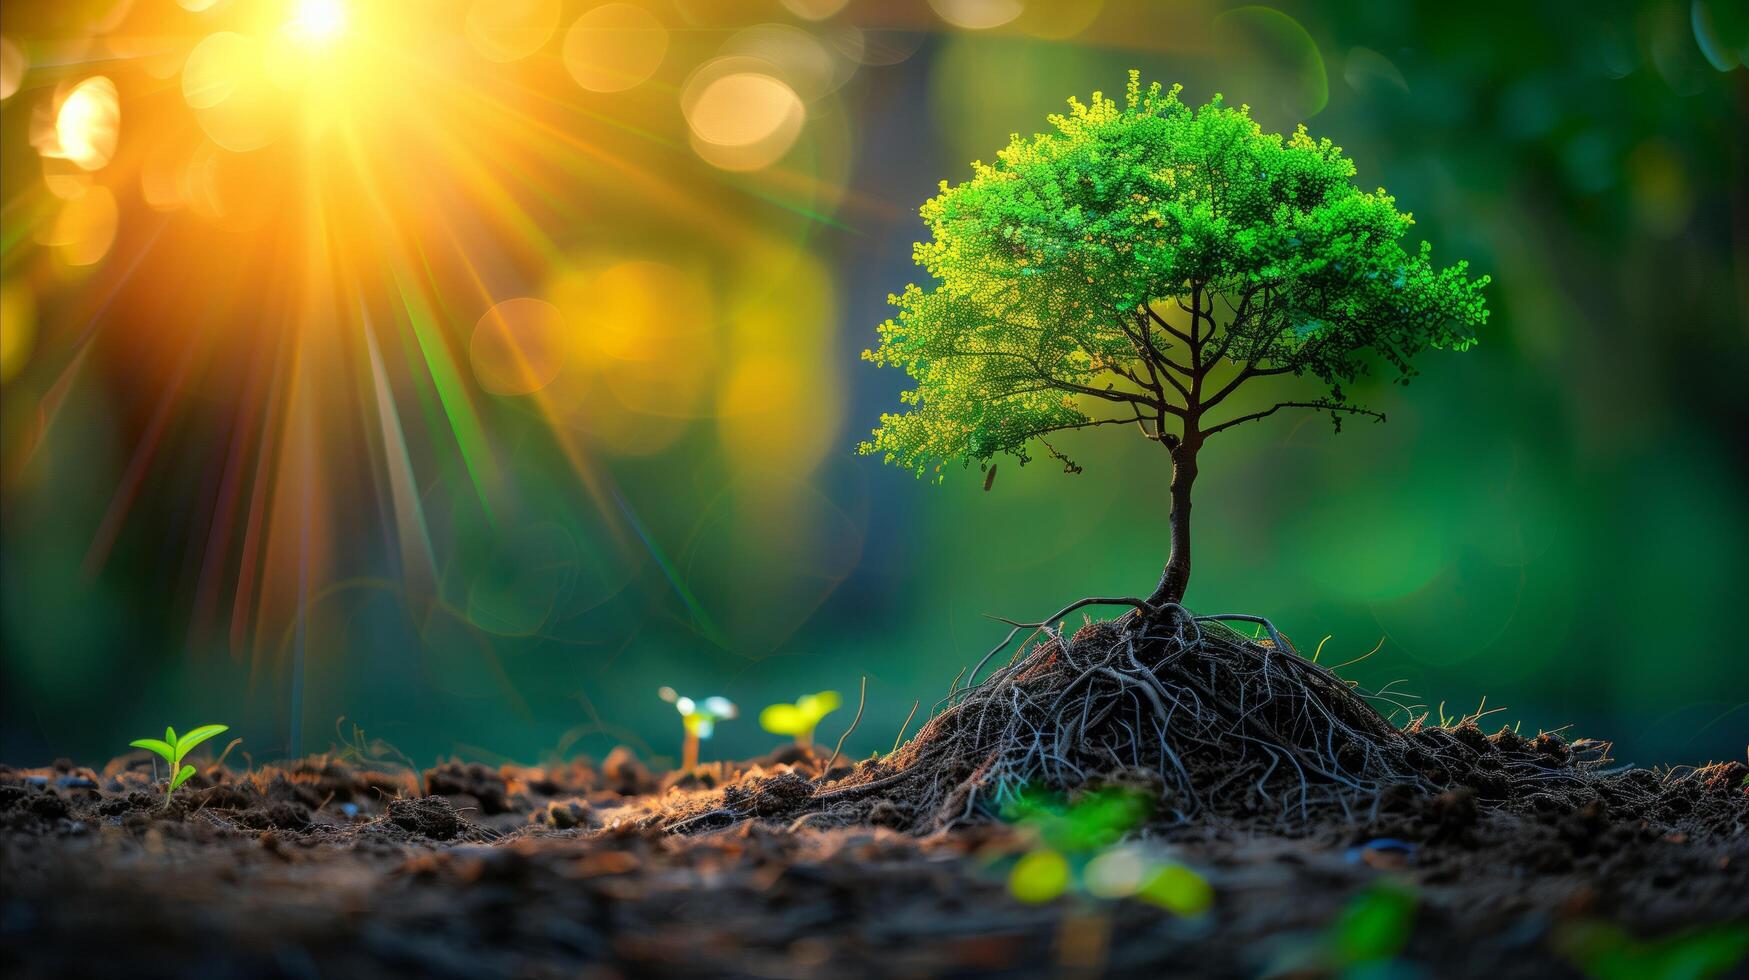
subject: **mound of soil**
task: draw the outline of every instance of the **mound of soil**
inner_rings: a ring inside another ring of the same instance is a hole
[[[689,773],[653,773],[623,748],[605,759],[534,768],[453,763],[414,773],[347,756],[321,756],[244,772],[208,765],[167,803],[145,754],[122,757],[98,772],[64,763],[41,769],[0,769],[0,967],[9,976],[276,977],[426,975],[460,977],[1106,975],[1503,977],[1726,975],[1749,948],[1749,770],[1740,762],[1660,771],[1609,769],[1602,744],[1460,726],[1393,728],[1349,684],[1299,657],[1280,639],[1256,643],[1212,621],[1185,617],[1165,629],[1129,619],[1046,640],[954,698],[893,756],[834,767],[794,746],[746,763],[709,763]],[[1023,784],[1075,797],[1118,784],[1157,804],[1122,859],[1178,868],[1208,890],[1200,915],[1094,885],[1088,853],[1069,853],[1070,886],[1051,901],[1019,901],[1008,875],[1042,845],[1037,829],[993,817]]]
[[[957,691],[911,741],[887,758],[865,762],[844,778],[805,795],[766,779],[698,801],[668,826],[685,831],[751,817],[805,816],[814,826],[875,824],[922,834],[989,820],[1024,793],[1068,794],[1109,785],[1139,787],[1154,805],[1153,832],[1170,837],[1235,831],[1300,835],[1334,824],[1369,824],[1413,801],[1436,801],[1451,833],[1483,813],[1511,818],[1596,804],[1669,833],[1724,837],[1748,828],[1740,763],[1663,772],[1611,770],[1608,743],[1544,733],[1528,739],[1507,728],[1488,736],[1470,721],[1443,728],[1417,721],[1400,730],[1379,712],[1366,692],[1298,654],[1267,621],[1254,617],[1195,617],[1174,607],[1166,622],[1135,616],[1089,624],[1069,638],[1041,625],[1042,642],[979,683]],[[1235,620],[1256,624],[1269,638],[1255,641],[1225,625]]]

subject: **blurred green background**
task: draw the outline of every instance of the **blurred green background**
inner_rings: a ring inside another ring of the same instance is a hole
[[[1372,688],[1390,682],[1451,714],[1501,706],[1487,721],[1616,740],[1618,758],[1643,765],[1744,757],[1749,673],[1735,627],[1749,582],[1749,164],[1749,32],[1734,5],[1704,2],[1240,5],[1006,0],[1022,14],[984,29],[991,3],[807,4],[736,6],[745,24],[856,25],[882,48],[820,103],[784,165],[835,188],[806,208],[775,206],[740,174],[675,165],[666,177],[780,230],[801,256],[770,274],[761,300],[793,315],[817,356],[801,400],[782,410],[821,429],[817,452],[763,454],[703,410],[675,427],[653,453],[581,436],[602,495],[587,492],[545,420],[507,399],[479,398],[482,424],[516,500],[513,520],[483,513],[456,448],[428,432],[410,447],[438,571],[434,602],[410,600],[380,485],[361,478],[331,525],[331,558],[272,627],[241,647],[223,629],[193,631],[226,423],[181,418],[153,455],[108,559],[94,570],[86,557],[149,422],[156,393],[116,368],[81,376],[41,450],[11,465],[55,372],[30,366],[7,386],[8,473],[0,534],[0,759],[101,761],[166,723],[229,722],[257,758],[326,748],[342,714],[426,764],[440,756],[531,761],[561,750],[599,755],[621,741],[673,758],[681,726],[656,688],[729,696],[744,712],[704,746],[704,757],[753,754],[777,744],[752,718],[764,704],[834,687],[850,702],[821,729],[834,741],[868,676],[868,710],[847,751],[886,750],[915,698],[926,708],[1005,630],[984,614],[1033,619],[1083,595],[1146,593],[1164,560],[1166,459],[1143,440],[1104,430],[1078,444],[1084,475],[1004,462],[990,493],[974,468],[933,486],[849,451],[905,380],[855,360],[912,270],[917,204],[1017,132],[1037,132],[1070,95],[1121,91],[1126,70],[1248,104],[1265,127],[1332,137],[1358,164],[1362,187],[1387,186],[1444,262],[1464,258],[1493,277],[1489,328],[1469,354],[1428,353],[1412,385],[1359,387],[1391,420],[1332,433],[1319,417],[1249,426],[1210,445],[1198,487],[1197,563],[1188,601],[1197,611],[1264,613],[1308,651],[1327,635],[1326,663],[1377,653],[1343,672]],[[647,227],[602,220],[574,233],[578,247],[659,255],[689,237],[684,218]],[[740,28],[675,4],[651,6],[704,52]],[[7,196],[20,184],[20,107],[7,102]],[[710,279],[722,296],[761,278],[756,269]],[[37,298],[43,332],[73,301]],[[728,378],[710,376],[705,402],[723,406]]]

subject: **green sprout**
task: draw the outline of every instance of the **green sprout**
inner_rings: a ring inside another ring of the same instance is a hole
[[[1015,898],[1030,905],[1050,902],[1076,887],[1099,899],[1129,898],[1153,904],[1181,917],[1197,917],[1212,908],[1215,890],[1199,872],[1176,862],[1164,861],[1136,846],[1120,843],[1125,834],[1148,819],[1152,802],[1140,791],[1119,787],[1095,790],[1068,804],[1048,795],[1024,792],[1004,809],[1004,816],[1031,833],[1039,844],[1016,862],[1009,874],[1009,890]]]
[[[814,731],[821,720],[841,706],[841,699],[838,692],[829,690],[801,696],[793,703],[780,703],[771,705],[763,709],[759,717],[760,724],[765,730],[774,734],[794,737],[797,744],[805,748],[812,745]]]
[[[682,717],[685,734],[683,744],[682,771],[690,771],[698,766],[699,742],[712,736],[716,722],[736,718],[739,711],[732,702],[721,696],[712,696],[699,701],[680,695],[671,687],[664,686],[658,690],[659,697],[674,705]]]
[[[194,729],[179,737],[173,727],[166,727],[164,740],[148,738],[134,740],[129,744],[133,747],[146,749],[165,759],[169,765],[170,779],[165,795],[166,807],[174,791],[196,772],[194,765],[184,765],[183,760],[192,749],[208,739],[228,730],[228,726],[220,724],[209,724]]]

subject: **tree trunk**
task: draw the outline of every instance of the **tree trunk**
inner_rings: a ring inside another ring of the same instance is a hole
[[[1187,587],[1191,570],[1191,490],[1196,477],[1198,444],[1187,442],[1172,448],[1173,471],[1170,489],[1171,507],[1170,516],[1170,553],[1157,588],[1148,600],[1150,605],[1181,602]]]

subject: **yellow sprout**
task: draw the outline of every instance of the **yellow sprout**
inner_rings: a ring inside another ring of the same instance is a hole
[[[799,697],[795,703],[781,703],[768,706],[761,713],[759,719],[762,728],[774,734],[792,736],[801,746],[811,745],[814,730],[823,718],[841,706],[841,698],[837,691],[823,691]]]

